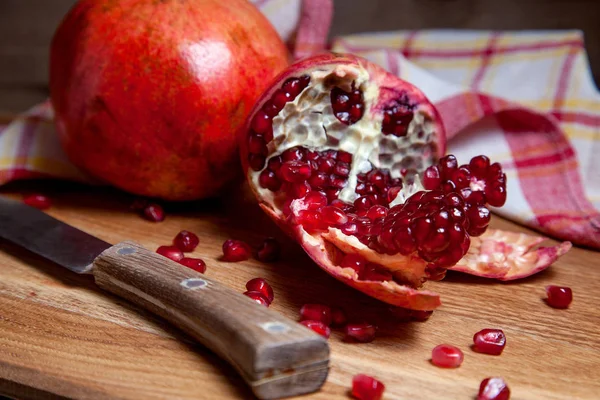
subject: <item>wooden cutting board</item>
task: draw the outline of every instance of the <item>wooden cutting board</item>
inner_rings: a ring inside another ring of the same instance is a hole
[[[146,221],[127,209],[132,198],[115,191],[52,183],[41,189],[52,196],[55,205],[47,212],[111,243],[132,238],[151,249],[169,243],[181,228],[197,232],[202,242],[193,256],[202,257],[208,265],[207,275],[243,292],[245,281],[261,275],[274,287],[275,299],[272,308],[294,319],[303,303],[316,302],[343,307],[353,319],[374,321],[379,325],[378,338],[371,344],[343,343],[341,332],[333,332],[330,342],[332,350],[330,375],[322,391],[306,397],[312,399],[347,399],[353,374],[368,373],[382,380],[386,386],[385,399],[474,399],[481,380],[489,376],[503,376],[509,384],[513,399],[598,399],[600,391],[600,306],[600,258],[597,252],[575,248],[544,273],[517,282],[502,283],[451,272],[444,281],[431,283],[426,286],[442,295],[443,306],[426,322],[400,323],[390,318],[385,306],[340,283],[323,272],[256,207],[237,192],[228,197],[236,200],[202,202],[171,207],[166,221],[157,224]],[[97,289],[89,276],[77,276],[3,242],[0,246],[0,393],[19,398],[74,398],[167,399],[186,398],[192,399],[251,398],[251,393],[228,365],[161,320]],[[269,265],[253,260],[237,263],[220,263],[221,245],[226,238],[243,239],[256,246],[266,235],[279,238],[284,250],[280,261]],[[483,328],[502,328],[507,336],[507,347],[501,356],[481,355],[470,350],[473,334]],[[429,362],[432,347],[444,342],[462,348],[466,357],[461,367],[453,370],[438,369]],[[543,303],[544,288],[548,283],[572,287],[575,299],[569,310],[555,310]],[[41,186],[20,184],[3,189],[3,194],[13,194]],[[495,217],[493,227],[518,230],[524,229]]]

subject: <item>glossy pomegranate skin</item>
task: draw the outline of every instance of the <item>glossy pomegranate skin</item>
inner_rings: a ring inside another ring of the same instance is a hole
[[[93,176],[132,193],[171,200],[190,200],[212,196],[239,174],[235,134],[267,83],[289,63],[286,48],[269,22],[250,2],[243,0],[144,1],[140,0],[81,0],[73,7],[57,30],[52,42],[50,58],[50,94],[56,117],[56,127],[64,149],[73,163]]]

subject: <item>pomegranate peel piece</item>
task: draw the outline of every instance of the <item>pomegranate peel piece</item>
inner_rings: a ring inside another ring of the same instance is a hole
[[[519,232],[513,232],[495,229],[488,229],[483,235],[471,238],[471,245],[467,253],[457,264],[449,269],[477,276],[507,281],[528,277],[546,269],[560,257],[570,250],[573,245],[569,242],[563,242],[555,246],[538,248],[532,251],[533,247],[546,240],[546,238]]]

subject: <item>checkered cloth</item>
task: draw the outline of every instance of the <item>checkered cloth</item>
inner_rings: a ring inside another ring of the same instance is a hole
[[[493,211],[501,215],[557,238],[600,249],[600,98],[591,75],[580,31],[493,32],[485,31],[404,31],[362,34],[335,38],[327,45],[326,39],[332,13],[332,2],[328,0],[254,0],[255,4],[268,16],[282,37],[292,43],[295,55],[301,57],[320,51],[329,45],[334,51],[355,53],[379,64],[422,89],[439,109],[449,138],[449,150],[464,162],[477,154],[486,154],[494,161],[500,161],[508,176],[508,199],[505,207]],[[69,164],[58,143],[51,123],[52,109],[44,103],[15,121],[0,133],[0,183],[23,178],[54,177],[84,181],[89,179]]]

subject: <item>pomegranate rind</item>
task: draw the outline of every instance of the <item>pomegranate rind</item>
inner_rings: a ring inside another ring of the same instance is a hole
[[[569,242],[563,242],[557,245],[549,247],[542,247],[532,250],[537,245],[546,240],[546,238],[519,232],[513,232],[495,229],[489,229],[481,236],[471,238],[471,245],[467,253],[457,264],[449,269],[477,276],[507,281],[525,278],[545,270],[561,256],[570,250],[573,245]]]

